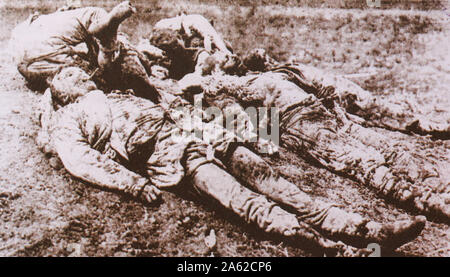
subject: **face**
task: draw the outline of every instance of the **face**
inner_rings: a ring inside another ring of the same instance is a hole
[[[232,55],[228,55],[227,58],[226,62],[222,65],[223,70],[228,73],[232,73],[237,70],[238,70],[238,68],[241,63],[241,61],[237,55],[233,54]]]
[[[89,75],[81,69],[76,67],[69,67],[61,70],[53,79],[50,86],[52,92],[52,96],[59,104],[63,106],[74,102],[80,97],[97,88],[96,84],[91,80],[89,79]]]
[[[196,36],[192,38],[191,38],[188,43],[189,44],[188,46],[192,48],[200,48],[204,47],[204,40],[200,37]]]
[[[211,61],[215,64],[213,70],[219,70],[232,75],[237,74],[239,70],[239,66],[241,65],[241,61],[237,55],[233,54],[225,53],[220,51],[216,51],[211,57],[209,63],[211,63]]]
[[[244,59],[244,63],[246,67],[250,70],[257,71],[262,71],[265,69],[266,57],[267,57],[266,53],[264,49],[253,49]]]

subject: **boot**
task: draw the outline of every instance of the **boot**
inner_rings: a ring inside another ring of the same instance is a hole
[[[377,243],[384,247],[395,248],[413,239],[419,235],[425,224],[425,217],[418,217],[411,221],[402,221],[389,224],[383,224],[370,221],[355,213],[350,213],[336,207],[331,203],[326,203],[322,201],[314,199],[302,191],[294,184],[286,180],[277,174],[267,163],[254,153],[246,148],[241,146],[236,148],[233,152],[229,154],[230,158],[225,162],[233,175],[241,180],[245,180],[250,188],[258,192],[263,194],[270,199],[295,210],[300,222],[305,222],[313,227],[318,231],[337,241],[342,241],[347,244],[365,249],[369,243]]]
[[[408,220],[398,221],[391,223],[383,224],[372,221],[368,222],[365,226],[367,232],[365,236],[368,241],[372,241],[377,243],[381,246],[390,249],[395,249],[408,242],[416,238],[421,232],[425,226],[426,222],[426,218],[423,216],[415,216],[412,220]]]
[[[340,240],[347,244],[364,249],[369,243],[378,243],[382,248],[395,249],[404,244],[416,238],[424,228],[426,220],[425,216],[419,216],[415,217],[411,220],[403,220],[385,224],[364,219],[360,215],[353,213],[349,213],[341,209],[334,207],[330,207],[321,217],[321,221],[316,223],[315,226],[334,240]],[[311,221],[314,217],[306,220],[306,222]]]

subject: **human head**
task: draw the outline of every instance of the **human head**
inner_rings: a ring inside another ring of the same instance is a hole
[[[71,103],[75,102],[78,98],[97,88],[96,84],[90,79],[88,74],[80,68],[76,67],[65,67],[60,72],[55,75],[50,84],[50,87],[54,103],[60,106],[64,106]]]
[[[185,45],[181,37],[178,33],[177,31],[169,29],[155,29],[150,38],[150,43],[155,46],[164,51],[167,53],[172,53],[176,52],[180,50],[184,50],[185,46]]]
[[[206,58],[205,62],[202,69],[202,75],[208,75],[215,71],[220,71],[230,75],[241,75],[242,71],[242,63],[240,59],[237,55],[225,53],[220,51],[216,51],[216,52]]]
[[[256,48],[258,49],[254,49],[247,54],[244,58],[244,65],[249,69],[247,70],[256,71],[264,71],[266,70],[267,58],[268,58],[265,50],[260,48]]]
[[[194,36],[187,41],[186,46],[193,48],[203,48],[204,46],[204,39],[202,37],[198,36]]]

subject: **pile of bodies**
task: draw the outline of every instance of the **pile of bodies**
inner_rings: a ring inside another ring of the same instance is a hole
[[[159,21],[154,27],[151,37],[142,39],[135,47],[118,29],[119,25],[137,11],[127,2],[123,2],[108,12],[101,8],[91,7],[59,10],[47,15],[34,14],[14,29],[11,38],[19,71],[33,89],[44,91],[40,119],[42,128],[36,142],[50,157],[54,166],[63,165],[73,176],[95,185],[128,194],[147,203],[159,199],[162,190],[176,186],[185,178],[192,186],[185,187],[214,199],[217,203],[265,231],[307,243],[336,255],[367,255],[367,244],[374,243],[392,249],[416,238],[425,226],[427,216],[447,221],[450,217],[449,149],[436,147],[415,151],[410,141],[391,141],[388,132],[404,132],[418,140],[449,139],[449,125],[429,124],[415,119],[416,110],[393,111],[389,103],[384,103],[345,78],[331,75],[301,64],[281,64],[272,59],[261,49],[251,50],[246,57],[238,57],[207,20],[199,15],[183,15]],[[260,137],[245,110],[249,107],[276,108],[279,112],[279,131],[280,145],[305,160],[353,180],[378,192],[380,196],[421,214],[410,219],[383,224],[313,198],[279,175],[261,156],[277,152],[274,142]],[[216,107],[225,114],[230,113],[237,115],[235,121],[245,121],[242,131],[225,129],[219,115],[213,120],[206,107]],[[175,132],[203,132],[206,128],[220,134],[211,140],[200,136],[186,136],[175,140]],[[185,113],[198,116],[201,124],[186,124]],[[202,106],[193,105],[199,98]]]

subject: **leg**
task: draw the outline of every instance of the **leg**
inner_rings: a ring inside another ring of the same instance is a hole
[[[316,68],[299,64],[293,67],[301,71],[308,82],[324,86],[330,86],[334,88],[338,96],[339,105],[344,108],[347,112],[357,115],[365,119],[364,125],[367,126],[385,128],[389,130],[398,130],[403,132],[408,131],[416,133],[420,135],[430,135],[439,139],[450,139],[450,125],[446,122],[436,122],[431,114],[424,114],[419,110],[411,108],[417,106],[417,102],[406,95],[401,101],[396,100],[394,104],[391,99],[385,99],[378,97],[374,97],[370,92],[365,90],[353,82],[342,76],[338,76],[324,72]]]
[[[450,158],[449,144],[446,142],[434,142],[426,138],[415,136],[410,136],[396,132],[392,132],[378,129],[365,128],[357,124],[352,123],[347,134],[360,141],[365,145],[378,149],[385,159],[384,165],[377,169],[372,184],[381,184],[378,188],[382,195],[402,201],[409,199],[413,202],[412,205],[418,210],[427,214],[439,216],[447,220],[450,219],[450,189],[449,185],[450,177]]]
[[[58,71],[61,67],[61,65],[52,63],[45,61],[41,61],[30,63],[26,61],[23,61],[18,64],[18,70],[22,76],[26,79],[31,88],[39,90],[48,87],[47,79],[53,77]]]
[[[302,222],[299,222],[294,214],[289,213],[282,209],[275,203],[269,200],[264,196],[251,191],[240,184],[233,177],[217,166],[213,164],[205,164],[198,167],[192,175],[194,187],[201,193],[216,200],[222,206],[232,211],[247,222],[257,224],[258,227],[267,232],[289,237],[307,242],[317,248],[335,251],[341,251],[355,253],[356,249],[328,240]]]
[[[276,174],[272,168],[267,163],[254,153],[243,147],[238,147],[232,154],[228,163],[228,167],[234,176],[245,181],[252,189],[265,195],[269,198],[277,202],[288,206],[296,210],[300,219],[322,232],[334,238],[359,247],[364,247],[372,242],[376,242],[382,245],[394,248],[415,238],[421,231],[424,224],[423,219],[419,219],[412,221],[403,221],[392,224],[382,224],[365,219],[358,214],[345,212],[345,211],[334,206],[320,201],[314,200],[295,185],[289,182]]]
[[[399,140],[392,140],[381,132],[391,133],[385,130],[377,131],[369,128],[365,128],[346,119],[344,114],[340,113],[338,108],[331,111],[318,103],[311,103],[294,109],[287,114],[283,115],[282,121],[283,131],[281,140],[283,145],[293,150],[305,159],[312,159],[332,171],[351,178],[378,191],[384,197],[391,198],[402,204],[413,205],[419,210],[425,213],[436,213],[448,219],[449,215],[448,201],[448,191],[437,195],[434,191],[431,198],[429,193],[425,193],[424,184],[432,179],[424,180],[430,176],[421,177],[421,173],[427,167],[438,169],[431,161],[425,166],[426,161],[431,159],[425,155],[420,158],[412,158],[412,151],[417,151],[424,146],[410,147],[408,151],[404,150],[406,143]],[[441,185],[433,187],[445,189],[446,185],[444,178],[447,174],[443,172],[440,179]],[[443,155],[448,155],[447,149]]]
[[[367,174],[382,166],[386,162],[383,155],[373,147],[363,144],[362,142],[348,134],[349,121],[334,113],[323,106],[318,99],[314,98],[309,102],[289,111],[282,115],[281,122],[281,144],[287,148],[293,150],[306,160],[312,160],[320,164],[331,171],[353,178],[366,185]]]

